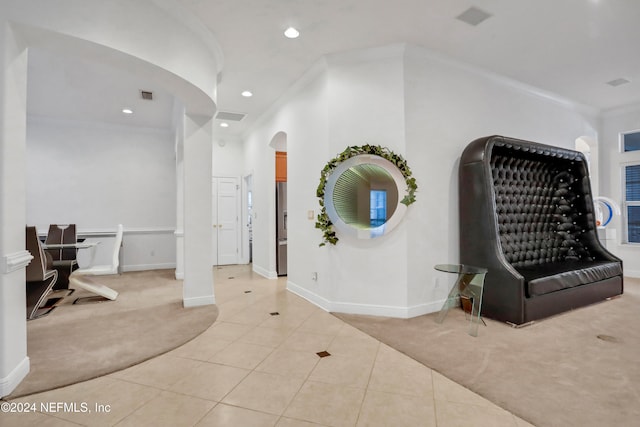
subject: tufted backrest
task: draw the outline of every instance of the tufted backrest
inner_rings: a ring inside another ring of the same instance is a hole
[[[586,168],[581,158],[564,158],[551,153],[525,151],[506,146],[494,146],[491,155],[490,163],[498,229],[501,248],[506,260],[515,268],[525,268],[547,263],[562,262],[568,260],[592,260],[583,237],[594,228],[587,214],[589,209],[584,186]]]

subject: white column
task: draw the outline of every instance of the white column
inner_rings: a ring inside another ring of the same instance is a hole
[[[183,302],[185,307],[215,304],[213,281],[212,254],[212,193],[211,189],[212,163],[212,117],[200,116],[185,114],[184,129],[184,235],[184,269]]]
[[[29,259],[28,254],[25,249],[25,226],[26,216],[25,165],[27,55],[26,46],[21,43],[6,21],[0,19],[0,268],[0,397],[9,394],[29,372],[29,360],[27,356],[25,283],[25,267]],[[6,15],[0,5],[0,16]]]
[[[176,154],[176,229],[175,233],[176,241],[176,263],[175,278],[179,280],[184,279],[184,125],[184,109],[180,114],[179,126],[176,130],[176,144],[175,148]]]

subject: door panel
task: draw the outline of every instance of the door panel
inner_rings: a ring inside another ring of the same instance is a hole
[[[219,178],[218,183],[218,265],[238,264],[238,226],[239,212],[237,211],[238,199],[238,182],[237,178]]]
[[[212,237],[212,265],[218,265],[218,221],[217,217],[218,195],[218,191],[217,178],[213,178],[212,185],[212,224],[213,228]]]
[[[238,204],[239,191],[238,178],[234,177],[219,177],[213,179],[213,223],[214,237],[212,243],[214,247],[214,254],[213,265],[220,265],[237,264],[239,259],[238,242],[238,235],[239,231],[238,224],[239,219]]]

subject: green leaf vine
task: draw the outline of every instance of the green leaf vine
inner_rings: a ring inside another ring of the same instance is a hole
[[[364,154],[376,155],[387,160],[396,166],[401,172],[405,179],[407,187],[407,192],[400,202],[408,206],[416,201],[417,184],[406,161],[401,155],[397,154],[385,147],[367,144],[360,146],[352,146],[348,147],[337,156],[330,160],[324,167],[321,172],[319,184],[316,193],[321,208],[315,224],[315,228],[320,229],[323,234],[323,241],[318,245],[321,247],[327,244],[335,245],[338,241],[333,225],[327,213],[324,201],[325,193],[325,189],[328,178],[338,165],[349,158]]]

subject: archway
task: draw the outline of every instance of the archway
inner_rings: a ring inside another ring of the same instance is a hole
[[[288,223],[287,200],[287,133],[280,131],[274,135],[269,144],[270,147],[274,149],[274,158],[275,172],[274,176],[275,198],[275,207],[274,212],[275,224],[272,247],[274,247],[274,263],[277,276],[286,276],[288,269],[288,239],[287,233]]]
[[[177,20],[168,22],[165,6],[149,1],[122,3],[119,9],[108,5],[76,1],[71,8],[68,1],[35,1],[27,3],[11,0],[0,5],[0,101],[6,107],[0,111],[0,170],[1,180],[0,204],[7,207],[0,216],[0,250],[4,267],[0,275],[0,397],[9,394],[30,371],[26,348],[26,328],[24,284],[24,268],[31,258],[24,248],[25,194],[24,170],[26,131],[26,82],[28,59],[27,48],[35,47],[91,59],[142,74],[159,82],[185,104],[182,113],[182,142],[184,146],[184,195],[185,215],[184,234],[192,236],[185,248],[184,305],[214,304],[212,271],[209,264],[210,230],[211,120],[216,109],[212,96],[215,91],[220,56],[204,43],[197,32]],[[157,46],[178,46],[162,40],[182,40],[190,49],[173,53],[170,49],[157,49]],[[133,20],[139,24],[136,28],[129,25]],[[171,26],[172,31],[166,31],[166,25]]]

